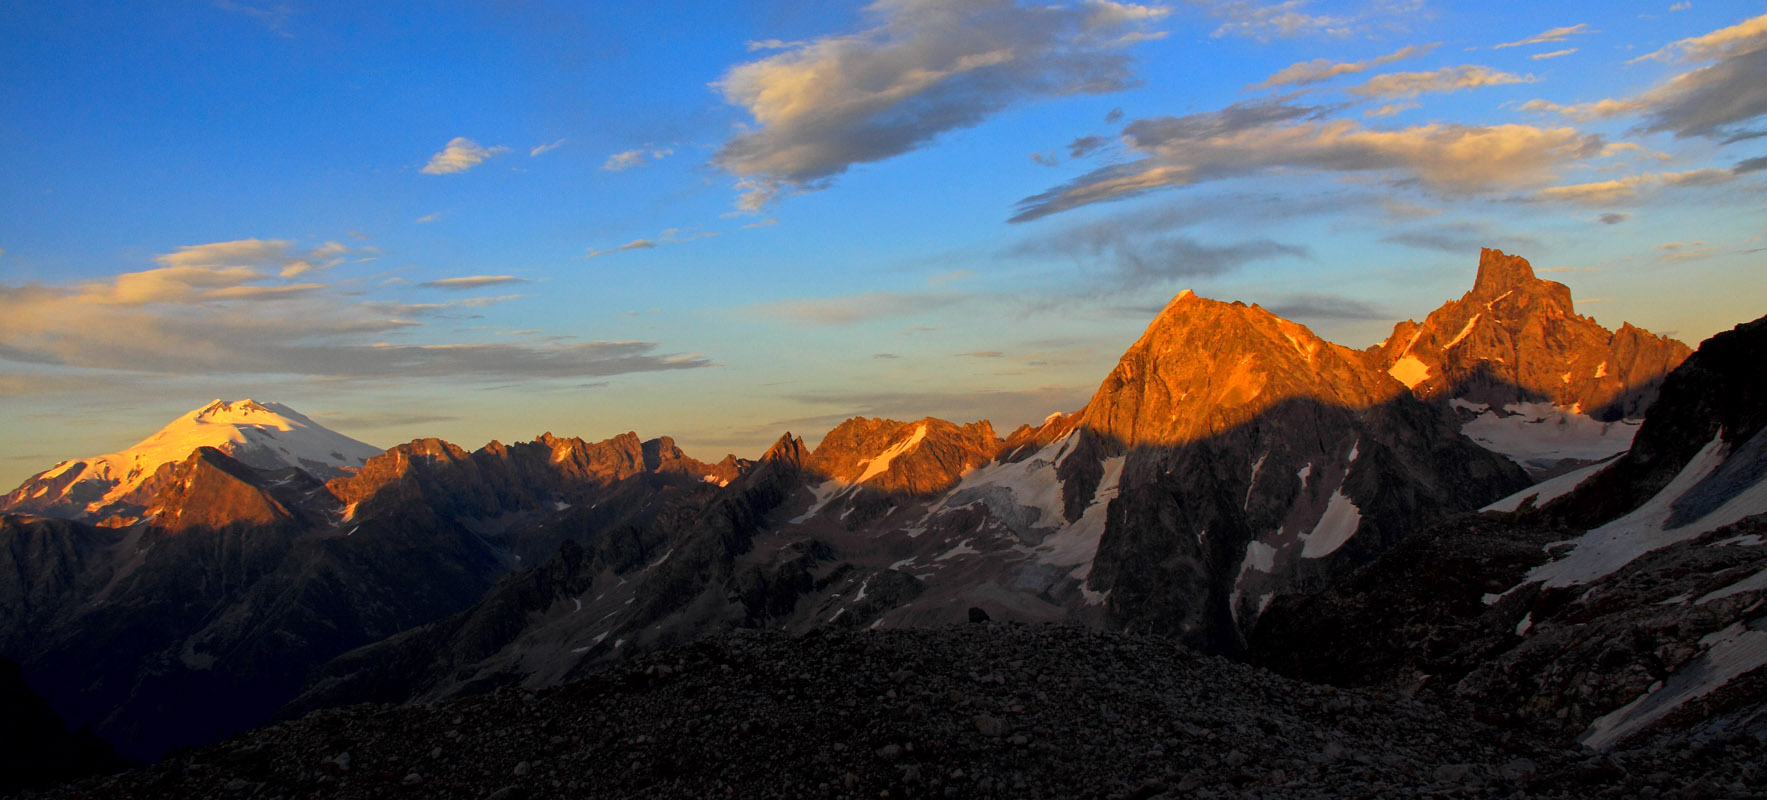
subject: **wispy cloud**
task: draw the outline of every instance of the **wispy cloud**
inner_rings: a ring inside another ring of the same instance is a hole
[[[1211,35],[1216,38],[1231,36],[1247,37],[1265,41],[1277,38],[1291,38],[1305,36],[1347,37],[1353,33],[1354,18],[1319,14],[1308,14],[1301,10],[1311,5],[1311,0],[1287,0],[1277,3],[1265,4],[1243,0],[1216,0],[1209,8],[1213,16],[1226,19]]]
[[[1492,49],[1501,49],[1538,44],[1560,42],[1566,41],[1570,36],[1597,33],[1586,22],[1573,25],[1553,28],[1532,36],[1520,40],[1493,45]]]
[[[265,26],[272,32],[284,38],[296,38],[288,29],[288,24],[294,14],[293,8],[286,3],[261,0],[213,0],[214,7],[226,11],[244,15],[254,19]]]
[[[1226,274],[1250,263],[1279,258],[1305,258],[1311,254],[1307,247],[1282,243],[1263,238],[1225,244],[1210,244],[1174,231],[1195,221],[1183,210],[1171,209],[1164,213],[1143,213],[1109,217],[1026,238],[1006,251],[1012,257],[1066,257],[1083,268],[1088,291],[1099,294],[1111,294],[1174,286],[1180,281]]]
[[[1098,169],[1020,202],[1012,221],[1023,222],[1085,205],[1143,195],[1150,192],[1263,173],[1276,169],[1345,173],[1382,173],[1443,195],[1462,196],[1548,183],[1560,166],[1598,155],[1604,146],[1603,138],[1566,127],[1544,128],[1515,124],[1490,126],[1433,124],[1374,131],[1349,120],[1320,120],[1328,108],[1294,105],[1290,96],[1237,104],[1215,112],[1137,120],[1125,128],[1125,139],[1142,158]]]
[[[290,240],[243,239],[231,241],[182,246],[175,252],[158,256],[155,260],[168,268],[252,267],[271,270],[286,278],[332,267],[343,262],[343,257],[352,251],[348,247],[332,240],[309,250],[298,250]]]
[[[566,142],[566,138],[561,138],[554,141],[537,145],[530,149],[530,157],[536,157],[545,153],[556,149],[560,147]]]
[[[471,290],[500,285],[528,283],[527,279],[506,275],[475,275],[440,279],[416,284],[416,288],[427,288],[451,290]]]
[[[1704,168],[1680,172],[1642,173],[1621,178],[1578,184],[1550,187],[1540,190],[1534,197],[1539,200],[1575,203],[1587,205],[1605,205],[1634,202],[1642,199],[1649,194],[1663,188],[1716,186],[1733,180],[1737,174],[1731,169]]]
[[[441,218],[439,213],[432,213],[421,216],[414,221],[419,224],[423,224],[437,221]]]
[[[1502,72],[1482,65],[1463,65],[1426,72],[1389,73],[1372,77],[1362,84],[1349,89],[1350,93],[1365,97],[1393,99],[1409,99],[1424,93],[1437,93],[1484,87],[1537,82],[1537,78],[1531,75],[1518,75]]]
[[[782,46],[774,55],[732,67],[714,84],[728,102],[747,110],[756,126],[733,137],[714,154],[713,163],[738,177],[739,208],[757,212],[786,194],[822,188],[853,165],[879,161],[922,147],[944,132],[973,126],[999,111],[1043,97],[1111,92],[1134,84],[1124,47],[1152,36],[1150,25],[1170,13],[1163,7],[1093,0],[1070,6],[1022,6],[1009,0],[944,3],[883,0],[866,7],[875,25],[867,30]]]
[[[1536,99],[1522,105],[1522,110],[1551,112],[1579,119],[1601,119],[1634,115],[1641,119],[1640,130],[1648,133],[1669,132],[1678,138],[1699,137],[1733,141],[1767,135],[1767,131],[1751,130],[1740,127],[1767,114],[1767,14],[1704,35],[1680,40],[1629,63],[1647,60],[1702,62],[1715,62],[1675,76],[1653,88],[1631,97],[1566,104]]]
[[[1407,46],[1390,54],[1358,62],[1335,62],[1322,58],[1295,63],[1273,74],[1263,81],[1248,88],[1253,90],[1285,85],[1305,86],[1322,82],[1341,76],[1360,73],[1375,67],[1428,54],[1438,47],[1439,43]]]
[[[842,325],[883,318],[915,315],[950,306],[970,299],[966,294],[881,292],[869,292],[857,295],[780,301],[752,306],[750,310],[756,315],[818,325]]]
[[[667,148],[639,148],[616,153],[608,157],[601,168],[606,171],[622,171],[645,164],[647,160],[654,161],[671,155],[674,150]]]
[[[507,151],[508,148],[499,146],[486,148],[465,137],[456,137],[448,142],[443,150],[433,155],[421,172],[436,175],[457,173],[468,170],[489,158]]]
[[[1337,295],[1314,293],[1301,293],[1287,296],[1267,306],[1267,310],[1285,319],[1374,320],[1392,319],[1396,316],[1393,312],[1377,304]]]
[[[656,342],[628,341],[525,344],[507,343],[405,342],[397,339],[425,324],[354,300],[350,291],[310,282],[288,284],[270,272],[249,266],[208,264],[169,266],[66,285],[0,285],[0,370],[46,367],[102,371],[117,376],[297,376],[370,380],[431,377],[564,378],[705,367],[712,363],[698,355],[661,353]],[[445,288],[467,288],[457,281]],[[490,302],[503,298],[470,298]]]
[[[1570,55],[1578,52],[1578,48],[1568,48],[1559,50],[1534,54],[1529,57],[1533,60],[1543,60],[1557,58]]]
[[[586,258],[595,258],[618,253],[644,249],[649,249],[657,247],[657,242],[649,239],[637,239],[616,247],[605,249],[590,249],[587,253]]]

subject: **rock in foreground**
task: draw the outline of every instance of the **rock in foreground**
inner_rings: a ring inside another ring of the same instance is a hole
[[[1745,795],[1761,785],[1763,749],[1755,740],[1599,756],[1551,745],[1526,733],[1493,729],[1459,714],[1394,694],[1306,685],[1255,668],[1186,650],[1170,639],[1110,634],[1076,628],[976,624],[933,630],[818,632],[798,639],[775,633],[741,632],[695,642],[573,684],[536,691],[512,690],[430,706],[358,707],[323,711],[168,760],[151,768],[59,790],[55,797],[433,797],[437,798],[638,797],[1057,797],[1254,796],[1361,797],[1440,792],[1444,796],[1635,796],[1655,786],[1669,796]]]

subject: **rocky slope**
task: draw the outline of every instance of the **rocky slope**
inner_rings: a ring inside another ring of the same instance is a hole
[[[132,765],[119,759],[107,744],[87,731],[69,732],[47,703],[29,688],[17,663],[0,657],[0,705],[5,711],[0,717],[0,796],[10,795],[26,788],[48,786],[94,775],[106,775],[120,772]]]
[[[322,479],[351,474],[381,450],[332,431],[285,406],[246,399],[229,403],[219,400],[185,414],[130,449],[91,458],[65,461],[35,476],[0,500],[0,513],[23,513],[100,522],[119,527],[135,522],[158,490],[170,480],[168,470],[201,447],[213,447],[246,464],[261,469],[299,468]]]
[[[1492,715],[1538,724],[1602,749],[1686,729],[1706,737],[1734,731],[1767,736],[1767,523],[1766,381],[1756,361],[1767,344],[1767,318],[1713,337],[1663,382],[1661,398],[1646,418],[1633,448],[1622,458],[1519,493],[1481,517],[1454,520],[1405,542],[1356,576],[1315,596],[1284,598],[1273,605],[1253,636],[1252,659],[1291,674],[1350,685],[1399,684],[1469,700]]]
[[[972,796],[1123,798],[1208,797],[1534,796],[1539,797],[1759,797],[1767,751],[1757,739],[1592,756],[1390,692],[1341,690],[1289,681],[1254,668],[1185,650],[1169,638],[1129,636],[1069,627],[988,624],[905,631],[723,634],[643,658],[621,669],[541,691],[508,691],[435,705],[354,707],[315,713],[132,773],[59,791],[50,797],[198,798],[274,792],[343,798],[407,795],[442,798],[583,797],[917,797]]]
[[[1404,383],[1421,398],[1450,403],[1464,412],[1466,433],[1484,446],[1509,456],[1536,473],[1549,474],[1608,457],[1625,450],[1638,421],[1654,400],[1662,379],[1690,354],[1687,345],[1626,324],[1611,332],[1592,319],[1576,314],[1568,287],[1537,278],[1527,259],[1483,248],[1473,290],[1429,314],[1422,324],[1407,320],[1396,325],[1391,337],[1364,354],[1371,363]]]

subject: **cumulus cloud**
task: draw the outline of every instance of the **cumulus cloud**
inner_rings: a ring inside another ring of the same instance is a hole
[[[491,286],[512,284],[529,283],[527,279],[506,275],[475,275],[440,279],[416,284],[417,288],[429,288],[451,290],[472,290]]]
[[[1553,28],[1530,37],[1515,41],[1493,45],[1491,49],[1502,49],[1528,45],[1566,41],[1569,36],[1596,33],[1585,22],[1573,25]]]
[[[780,318],[796,322],[820,325],[843,325],[875,319],[911,315],[950,306],[968,299],[968,295],[935,293],[869,292],[864,294],[823,298],[790,300],[761,304],[750,308],[755,313],[766,318]]]
[[[443,150],[433,155],[421,172],[436,175],[456,173],[468,170],[489,158],[506,151],[508,148],[499,146],[488,148],[484,148],[472,140],[464,137],[456,137],[447,143]]]
[[[1587,135],[1569,127],[1541,128],[1524,125],[1473,126],[1434,123],[1391,130],[1372,130],[1348,120],[1320,120],[1323,109],[1289,104],[1289,98],[1275,98],[1187,116],[1138,120],[1125,128],[1125,139],[1144,158],[1095,170],[1069,182],[1020,201],[1012,222],[1026,221],[1084,205],[1280,169],[1344,173],[1384,173],[1442,195],[1468,195],[1549,183],[1559,166],[1598,155],[1605,141],[1598,135]]]
[[[1362,84],[1348,90],[1353,94],[1371,98],[1404,99],[1412,98],[1424,93],[1437,93],[1492,86],[1538,82],[1533,75],[1517,75],[1478,65],[1463,65],[1426,72],[1389,73],[1372,77]]]
[[[1647,60],[1701,62],[1716,62],[1675,76],[1636,96],[1568,104],[1536,99],[1522,105],[1522,110],[1551,112],[1580,119],[1601,119],[1630,115],[1641,117],[1640,130],[1650,133],[1670,132],[1677,138],[1700,137],[1734,141],[1761,135],[1765,132],[1737,127],[1767,114],[1767,15],[1762,15],[1704,35],[1681,40],[1629,63]]]
[[[1324,58],[1295,63],[1273,74],[1263,81],[1247,88],[1254,90],[1286,85],[1298,86],[1315,84],[1345,75],[1361,73],[1374,67],[1425,55],[1437,48],[1439,43],[1408,46],[1389,54],[1360,62],[1334,62]]]
[[[654,161],[671,155],[674,150],[667,148],[637,148],[610,155],[603,164],[602,169],[606,171],[622,171],[643,165],[649,160]]]
[[[868,30],[784,46],[771,56],[730,68],[714,85],[728,103],[745,108],[756,124],[727,141],[714,155],[713,163],[738,177],[741,209],[759,210],[786,194],[821,188],[854,165],[880,161],[922,147],[944,132],[969,127],[1004,109],[1044,97],[1117,91],[1134,84],[1125,47],[1149,35],[1150,25],[1170,12],[1162,7],[1093,0],[1069,6],[1022,6],[1012,0],[972,0],[960,3],[923,0],[875,0],[865,11],[877,23]]]

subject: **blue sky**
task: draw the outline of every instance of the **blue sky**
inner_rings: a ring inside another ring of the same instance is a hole
[[[291,0],[196,0],[161,3],[14,2],[0,21],[0,198],[0,480],[9,486],[60,459],[117,450],[213,397],[276,400],[377,446],[434,435],[471,447],[539,435],[672,435],[699,458],[754,454],[787,429],[812,440],[852,414],[992,420],[1001,432],[1081,405],[1163,302],[1180,289],[1262,304],[1344,345],[1363,348],[1470,287],[1480,245],[1518,252],[1572,288],[1582,314],[1698,340],[1767,311],[1761,268],[1767,118],[1767,18],[1753,2],[1451,3],[1441,0],[1182,0],[1161,4],[916,0],[672,4],[663,10],[618,3],[398,4],[394,10]]]

